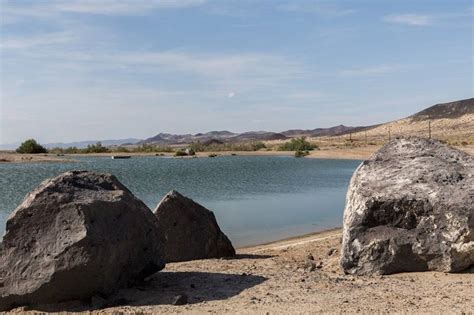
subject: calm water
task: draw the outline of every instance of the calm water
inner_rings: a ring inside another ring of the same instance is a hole
[[[8,216],[23,199],[26,194],[44,180],[71,169],[93,170],[113,173],[137,196],[153,209],[165,193],[173,189],[177,190],[214,211],[222,230],[227,234],[236,246],[243,246],[311,232],[341,225],[346,190],[351,176],[360,161],[342,160],[298,159],[290,157],[239,157],[227,157],[192,159],[179,159],[152,157],[139,157],[126,160],[114,160],[103,157],[76,158],[77,163],[0,164],[0,235],[4,234],[5,222]]]

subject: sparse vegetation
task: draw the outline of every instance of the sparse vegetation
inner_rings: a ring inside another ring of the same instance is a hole
[[[183,150],[180,150],[176,151],[174,155],[175,157],[179,157],[188,156],[188,154]]]
[[[198,141],[190,144],[189,149],[196,152],[225,151],[257,151],[268,148],[263,142],[257,141],[248,142],[240,143],[217,143],[205,144]]]
[[[295,138],[281,145],[279,148],[280,151],[309,151],[313,150],[317,148],[317,146],[313,144],[306,140],[306,137],[298,137],[300,138]]]
[[[299,150],[295,152],[295,157],[298,158],[304,157],[308,155],[309,155],[309,151],[301,151]]]
[[[29,139],[25,141],[16,149],[17,154],[18,153],[25,154],[25,153],[34,154],[43,153],[47,153],[47,150],[34,139]]]
[[[134,152],[141,153],[141,152],[145,153],[149,153],[166,152],[170,153],[174,151],[171,147],[167,146],[154,145],[146,144],[142,144],[137,147],[131,148],[129,150],[130,152]]]
[[[111,151],[107,148],[108,147],[103,146],[101,142],[97,142],[97,143],[92,145],[88,145],[87,148],[84,149],[84,153],[106,153]]]

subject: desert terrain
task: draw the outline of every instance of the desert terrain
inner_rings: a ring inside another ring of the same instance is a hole
[[[212,259],[168,264],[164,270],[151,277],[144,283],[132,289],[122,290],[107,300],[99,298],[95,299],[96,307],[78,301],[61,305],[37,307],[28,311],[85,311],[97,314],[103,313],[130,314],[173,314],[177,313],[198,314],[209,313],[218,314],[229,313],[264,314],[304,314],[321,312],[330,313],[383,313],[468,314],[474,309],[474,270],[458,274],[451,274],[439,272],[406,273],[384,276],[359,276],[345,275],[339,266],[339,260],[341,241],[341,229],[327,231],[263,245],[249,247],[238,249],[238,256],[233,259]],[[188,300],[186,305],[172,305],[177,295],[186,295]],[[28,308],[17,308],[12,312],[26,312]],[[98,308],[108,304],[103,310]]]

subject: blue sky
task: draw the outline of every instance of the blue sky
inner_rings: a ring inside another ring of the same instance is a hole
[[[473,5],[471,0],[373,0],[347,1],[302,0],[298,1],[242,0],[93,0],[9,1],[1,0],[1,74],[0,143],[10,143],[33,137],[42,142],[68,141],[151,136],[159,132],[192,133],[219,130],[243,131],[327,127],[334,125],[365,125],[400,118],[436,103],[473,97]]]

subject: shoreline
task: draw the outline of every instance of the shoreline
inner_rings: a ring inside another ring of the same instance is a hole
[[[241,250],[243,251],[250,250],[258,248],[258,249],[280,245],[298,243],[301,241],[303,241],[324,235],[335,233],[342,233],[342,227],[334,227],[312,232],[302,234],[284,238],[272,241],[260,243],[252,245],[248,245],[237,247],[236,248],[237,251]]]
[[[73,162],[77,162],[73,157],[110,157],[116,155],[124,155],[134,157],[149,157],[153,156],[160,157],[174,157],[174,153],[168,152],[159,153],[153,152],[149,153],[145,152],[116,152],[98,153],[76,154],[66,154],[63,156],[58,156],[55,154],[20,154],[10,151],[0,151],[0,164],[5,163],[52,163],[56,162],[60,163]],[[347,148],[323,147],[318,150],[310,151],[309,155],[304,158],[312,159],[337,159],[360,160],[366,160],[382,146],[377,145],[364,146]],[[196,152],[196,158],[209,158],[209,154],[215,154],[218,156],[225,156],[266,157],[271,156],[294,157],[294,151],[211,151],[207,152]],[[474,156],[474,146],[470,146],[454,147],[457,149]],[[185,159],[193,158],[193,156],[175,157]]]

